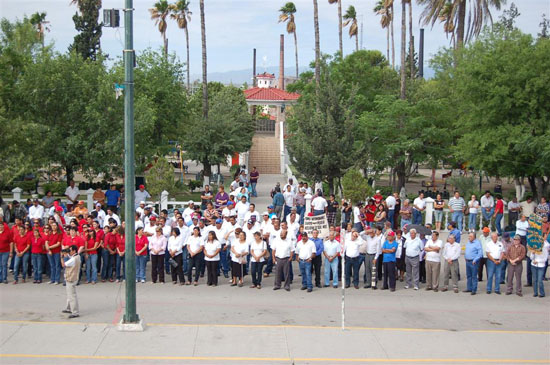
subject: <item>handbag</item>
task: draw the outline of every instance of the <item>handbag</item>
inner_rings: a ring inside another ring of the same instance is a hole
[[[173,258],[169,258],[168,263],[169,261],[169,263],[174,269],[178,267],[179,265]]]

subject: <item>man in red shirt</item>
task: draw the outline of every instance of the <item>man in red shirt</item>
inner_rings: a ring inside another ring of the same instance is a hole
[[[3,223],[4,224],[0,224],[0,281],[7,285],[8,264],[8,260],[11,255],[12,247],[12,235],[7,224]]]
[[[27,273],[30,254],[31,241],[30,237],[25,230],[23,226],[18,226],[18,232],[13,238],[13,243],[16,255],[15,259],[14,268],[14,280],[13,284],[18,284],[18,275],[20,267],[22,266],[22,282],[25,283]]]
[[[502,236],[502,229],[501,222],[503,217],[504,211],[504,203],[500,194],[496,194],[497,201],[495,205],[495,213],[494,211],[495,223],[496,229],[498,233],[498,236]]]

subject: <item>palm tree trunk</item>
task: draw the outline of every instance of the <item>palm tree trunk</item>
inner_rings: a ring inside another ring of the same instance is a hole
[[[394,33],[394,8],[393,3],[392,1],[391,10],[391,16],[392,14],[391,23],[391,37],[392,55],[392,67],[395,68],[395,52]]]
[[[207,76],[207,61],[206,40],[205,23],[204,0],[200,0],[200,7],[201,29],[202,51],[202,77],[203,99],[203,118],[206,120],[208,117],[208,99]],[[205,168],[206,171],[206,165]]]
[[[466,0],[461,0],[458,5],[458,17],[457,34],[456,47],[460,49],[463,45],[465,36],[465,26],[466,4]]]
[[[406,63],[406,31],[407,33],[406,24],[406,0],[401,0],[402,13],[401,18],[401,54],[400,77],[400,97],[402,100],[406,99]]]
[[[338,11],[339,31],[339,45],[340,55],[343,59],[343,38],[342,31],[343,33],[342,16],[342,7],[341,0],[338,0]]]
[[[299,70],[298,55],[298,51],[297,38],[296,31],[293,32],[295,44],[295,53],[296,71],[296,79],[300,78],[299,77]]]
[[[389,63],[390,61],[390,31],[389,24],[386,28],[387,38],[387,59]]]
[[[318,4],[317,0],[313,0],[314,14],[314,19],[315,41],[315,79],[316,83],[317,91],[320,83],[320,40],[319,31],[318,8]]]
[[[355,38],[356,47],[356,51],[360,50],[359,49],[358,34],[355,35],[356,40]]]
[[[414,47],[413,26],[412,5],[412,0],[409,0],[408,4],[409,10],[409,50],[410,74],[410,78],[414,80]]]
[[[186,26],[185,28],[186,45],[187,71],[187,91],[189,94],[190,90],[190,64],[189,66],[190,59],[189,40],[188,28]]]
[[[167,58],[168,52],[168,46],[167,41],[166,34],[164,31],[162,34],[163,39],[163,43],[164,57]]]

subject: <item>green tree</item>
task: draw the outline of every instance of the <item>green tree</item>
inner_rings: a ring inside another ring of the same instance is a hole
[[[95,60],[100,49],[100,40],[102,32],[102,23],[99,22],[99,13],[102,4],[101,0],[72,0],[71,5],[76,4],[80,13],[77,12],[73,17],[73,21],[75,25],[75,29],[79,32],[74,38],[73,44],[70,45],[69,50],[70,51],[74,50],[85,59],[90,59]]]
[[[161,192],[165,191],[170,192],[174,192],[175,188],[175,178],[174,167],[163,157],[159,157],[153,164],[148,171],[147,176],[147,188],[150,194],[154,197],[158,197],[159,201],[160,201]]]
[[[350,5],[347,10],[345,15],[343,17],[345,21],[343,25],[346,26],[350,25],[349,26],[349,34],[350,38],[355,36],[356,50],[357,51],[359,50],[358,37],[358,29],[357,16],[356,11],[354,6]]]
[[[167,0],[160,0],[154,4],[153,8],[150,8],[149,11],[151,15],[151,19],[155,21],[155,25],[157,25],[163,39],[163,44],[164,56],[167,57],[168,55],[168,41],[166,37],[167,23],[166,19],[170,13],[171,9],[170,5],[169,5]]]
[[[297,80],[299,76],[298,55],[298,50],[296,30],[295,16],[294,15],[296,12],[296,8],[293,2],[287,2],[284,6],[279,9],[280,14],[279,17],[279,22],[286,22],[287,24],[286,29],[288,34],[293,34],[294,38],[295,48],[296,76]]]
[[[184,29],[186,41],[186,59],[187,81],[187,89],[190,93],[190,60],[189,41],[189,37],[188,26],[191,19],[192,12],[189,9],[189,1],[185,0],[178,0],[176,3],[170,6],[171,12],[170,17],[176,21],[180,29]]]
[[[372,188],[368,183],[359,170],[355,169],[351,169],[346,172],[342,178],[342,183],[343,193],[345,198],[350,200],[352,204],[355,204],[362,201],[367,197],[372,195]]]

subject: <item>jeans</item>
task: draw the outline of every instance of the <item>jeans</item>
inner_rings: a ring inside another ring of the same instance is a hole
[[[96,254],[88,254],[88,257],[86,261],[86,276],[87,282],[97,282],[97,265],[98,255]]]
[[[501,263],[501,270],[500,283],[503,284],[505,283],[506,279],[506,274],[508,263],[506,260],[503,260]]]
[[[36,281],[42,281],[43,268],[43,262],[44,264],[43,258],[43,254],[31,254],[32,266],[34,271],[34,275],[33,279]]]
[[[493,282],[493,278],[495,282],[495,292],[498,293],[500,292],[500,282],[502,263],[498,265],[496,265],[493,261],[488,259],[487,262],[488,279],[487,284],[487,291],[488,293],[492,292]]]
[[[502,234],[502,227],[501,223],[503,216],[503,214],[499,213],[497,215],[496,213],[495,222],[496,229],[497,231],[499,236],[503,235]]]
[[[102,280],[112,279],[112,275],[114,259],[115,259],[113,254],[112,256],[109,251],[107,249],[103,249],[102,256],[102,262],[103,260],[102,267],[101,276]]]
[[[415,209],[413,209],[413,224],[422,224],[422,215],[421,211],[419,211]]]
[[[324,285],[327,286],[330,284],[330,275],[332,271],[333,284],[334,288],[338,286],[338,257],[334,258],[332,262],[330,262],[325,256],[324,261]]]
[[[363,227],[361,223],[360,222],[356,222],[355,224],[354,222],[354,227],[356,231],[360,233],[361,232],[363,231]]]
[[[487,224],[490,228],[491,219],[494,213],[494,208],[488,211],[484,208],[481,209],[482,212],[483,220],[488,222]]]
[[[317,216],[325,214],[325,211],[323,210],[315,210],[314,208],[313,213],[314,214],[312,215]]]
[[[401,221],[400,226],[402,230],[405,225],[411,225],[412,221],[404,218],[401,218]]]
[[[466,264],[467,284],[467,290],[475,293],[477,290],[477,283],[478,285],[477,277],[479,260],[474,264],[472,260],[466,260]]]
[[[395,210],[393,209],[389,210],[388,211],[388,218],[387,218],[391,223],[391,227],[394,227],[395,214]]]
[[[18,272],[21,265],[22,267],[22,277],[24,281],[26,279],[29,261],[29,257],[30,255],[28,251],[25,253],[20,257],[18,256],[15,257],[14,270],[14,280],[18,282]]]
[[[253,285],[261,285],[262,275],[262,269],[265,262],[251,262],[251,271],[252,281]]]
[[[182,250],[182,265],[183,273],[186,273],[188,268],[188,255],[189,257],[187,246],[184,246]],[[220,251],[220,259],[223,255],[223,251]],[[218,274],[220,265],[218,265]],[[145,278],[145,269],[143,277]]]
[[[8,266],[9,252],[2,252],[4,253],[0,253],[0,281],[2,282],[7,282]]]
[[[359,284],[359,272],[360,264],[359,257],[349,258],[351,257],[346,256],[345,259],[345,285],[349,287],[352,273],[352,268],[353,270],[353,282],[354,286],[358,286]]]
[[[60,253],[54,253],[52,254],[48,254],[47,256],[50,266],[51,273],[50,277],[50,281],[52,282],[59,283],[60,281],[61,268],[60,257]]]
[[[540,267],[532,266],[531,271],[532,269],[533,279],[533,287],[534,295],[539,295],[537,296],[544,297],[545,295],[543,277],[544,271],[544,267]]]
[[[257,183],[256,182],[252,182],[250,183],[251,187],[251,194],[253,197],[257,197],[258,196],[257,194],[256,187]]]
[[[305,206],[303,205],[297,205],[296,208],[296,212],[299,217],[299,224],[303,226],[304,220]]]
[[[474,214],[470,213],[469,216],[468,229],[474,231],[476,230],[476,228],[477,214]]]
[[[116,279],[119,280],[124,280],[125,278],[125,255],[120,256],[119,254],[116,254]],[[121,272],[121,266],[122,268],[122,275]]]
[[[140,256],[136,256],[136,280],[143,281],[147,280],[146,279],[146,269],[147,257],[146,255],[142,255]]]
[[[452,213],[452,222],[453,220],[456,224],[457,222],[457,227],[459,231],[462,231],[463,217],[463,212],[461,211],[456,211]]]
[[[307,287],[308,289],[312,289],[313,285],[312,284],[312,274],[311,272],[312,264],[313,263],[302,260],[299,261],[299,266],[302,276],[302,287]]]
[[[229,262],[228,253],[230,249],[229,248],[230,246],[225,245],[227,248],[224,252],[223,248],[220,252],[220,261],[219,270],[221,266],[221,268],[224,274],[224,275],[229,273]],[[183,265],[186,267],[186,270],[183,271],[186,272],[189,264],[188,257],[188,253]],[[186,252],[187,252],[187,249],[185,248]]]
[[[290,206],[284,205],[283,216],[282,221],[286,221],[286,218],[291,212],[292,207]]]

